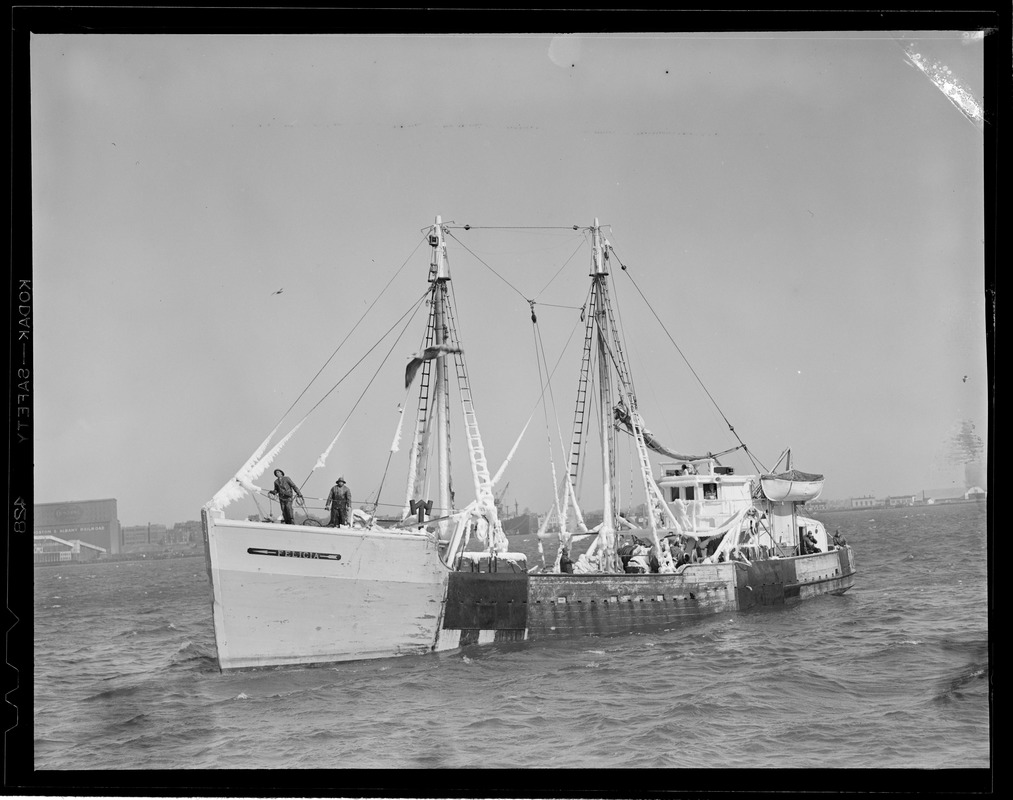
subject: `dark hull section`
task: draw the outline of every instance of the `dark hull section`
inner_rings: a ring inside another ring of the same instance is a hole
[[[538,529],[538,519],[537,515],[531,514],[522,514],[522,515],[507,519],[501,519],[501,525],[506,536],[527,536],[535,534]]]
[[[825,594],[842,594],[853,585],[855,573],[850,546],[835,551],[805,556],[757,561],[747,567],[746,591],[740,595],[740,611],[756,606],[780,605]]]
[[[578,574],[450,573],[443,628],[461,630],[461,645],[572,636],[625,634],[636,631],[671,627],[725,612],[744,611],[754,607],[784,605],[822,594],[841,594],[853,585],[855,574],[850,546],[828,553],[753,562],[750,566],[739,562],[687,565],[675,574],[582,575]]]
[[[531,576],[529,586],[529,639],[574,635],[614,635],[681,624],[718,613],[737,610],[739,590],[745,579],[745,570],[729,563],[723,564],[687,566],[679,574],[602,575],[566,575],[552,574]]]

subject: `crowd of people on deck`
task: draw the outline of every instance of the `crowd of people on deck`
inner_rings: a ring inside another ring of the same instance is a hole
[[[686,564],[702,562],[715,552],[720,542],[720,537],[712,537],[710,541],[702,540],[683,534],[670,533],[665,537],[674,566],[678,568]],[[652,543],[631,534],[631,540],[617,549],[624,572],[633,574],[656,573],[661,570],[657,549]],[[575,561],[571,559],[569,547],[563,546],[560,554],[559,571],[566,573],[598,572],[598,564],[584,553]],[[799,555],[822,553],[812,530],[807,530],[800,536]],[[723,553],[716,559],[721,562],[734,560],[747,561],[743,554],[733,550],[727,556]],[[832,536],[833,549],[847,545],[838,528]]]
[[[652,542],[643,539],[633,534],[627,543],[620,546],[616,551],[625,573],[636,574],[659,573],[661,566],[658,550]],[[708,543],[680,534],[669,533],[667,537],[669,550],[673,563],[677,568],[689,563],[699,563],[713,553],[719,541],[718,539]],[[575,562],[571,557],[569,547],[563,545],[560,551],[558,570],[563,573],[591,573],[601,571],[597,558],[582,553]]]

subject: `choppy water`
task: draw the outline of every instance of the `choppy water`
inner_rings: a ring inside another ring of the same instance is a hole
[[[839,512],[822,515],[830,530],[839,527],[854,549],[859,572],[856,586],[843,597],[825,597],[786,608],[726,615],[657,634],[472,648],[454,653],[315,667],[220,674],[215,667],[210,594],[203,558],[35,568],[34,766],[36,770],[153,770],[303,768],[521,767],[818,768],[982,768],[990,766],[986,529],[985,505],[962,504],[942,507]],[[536,545],[531,540],[520,543],[533,557]]]

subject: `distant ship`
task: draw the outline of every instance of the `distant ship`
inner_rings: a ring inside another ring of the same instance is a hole
[[[500,520],[504,533],[508,536],[527,536],[536,534],[539,528],[538,515],[531,513],[526,513]]]
[[[539,520],[538,515],[527,511],[519,513],[519,505],[515,501],[513,515],[509,515],[509,506],[504,499],[509,483],[495,496],[494,501],[504,534],[508,536],[526,536],[536,534],[539,528]]]

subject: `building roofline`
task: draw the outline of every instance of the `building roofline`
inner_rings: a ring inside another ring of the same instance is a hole
[[[64,505],[77,504],[89,502],[103,502],[116,501],[116,497],[93,497],[86,500],[52,500],[49,502],[41,502],[31,503],[34,505]]]
[[[40,540],[45,540],[54,541],[66,545],[70,547],[74,547],[75,543],[80,547],[84,547],[102,552],[109,552],[106,548],[79,539],[67,540],[52,534],[36,534],[33,539]]]

